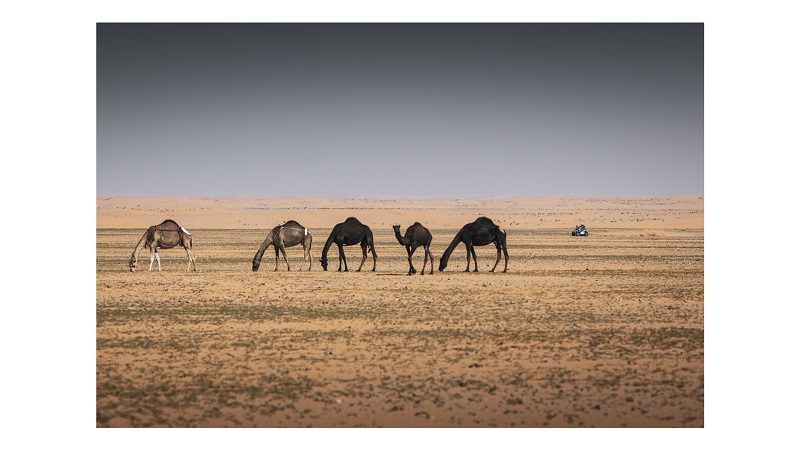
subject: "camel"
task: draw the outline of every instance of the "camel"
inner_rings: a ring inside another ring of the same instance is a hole
[[[311,259],[310,252],[312,241],[312,236],[307,229],[294,220],[290,220],[282,225],[275,226],[267,235],[254,257],[252,264],[252,271],[257,271],[260,265],[263,254],[270,245],[274,245],[275,251],[275,267],[274,271],[278,271],[278,266],[279,252],[282,253],[284,259],[287,265],[287,270],[291,271],[287,257],[285,248],[303,244],[304,256],[303,263],[307,260],[309,265],[308,270],[311,271]]]
[[[405,246],[408,254],[409,269],[408,276],[412,275],[417,272],[412,263],[412,255],[419,246],[423,246],[425,252],[422,272],[419,275],[424,275],[427,262],[430,257],[430,274],[433,274],[433,256],[430,252],[430,245],[432,240],[432,236],[428,229],[416,221],[414,224],[407,228],[405,236],[401,236],[400,231],[400,224],[393,225],[395,236],[400,244]]]
[[[491,270],[493,273],[499,262],[501,255],[501,249],[505,257],[505,266],[503,272],[507,272],[508,256],[506,242],[506,231],[493,223],[491,219],[484,217],[480,217],[473,222],[466,224],[456,235],[451,243],[445,251],[440,260],[439,271],[443,271],[446,267],[450,256],[452,252],[459,243],[464,243],[467,251],[467,267],[465,271],[469,273],[470,257],[470,253],[475,261],[474,273],[478,271],[477,257],[475,253],[474,246],[483,246],[491,243],[495,243],[497,250],[497,258],[494,266]]]
[[[129,263],[130,270],[134,272],[136,268],[139,253],[145,246],[150,248],[150,263],[148,271],[152,270],[154,258],[158,264],[158,271],[161,271],[160,260],[158,249],[168,249],[173,248],[179,245],[185,249],[188,260],[187,270],[196,270],[195,256],[192,251],[192,235],[186,229],[179,225],[174,220],[168,219],[158,225],[150,226],[139,241],[132,254]]]
[[[336,225],[333,229],[323,248],[322,255],[320,260],[323,270],[327,271],[328,262],[327,259],[327,253],[333,242],[337,244],[339,252],[339,266],[338,271],[342,271],[342,261],[344,261],[344,271],[347,273],[348,269],[343,247],[360,244],[362,251],[362,260],[358,270],[360,272],[367,257],[367,248],[373,254],[373,267],[372,272],[376,271],[377,256],[375,252],[373,234],[370,228],[362,223],[357,219],[353,217],[349,217],[343,222]]]

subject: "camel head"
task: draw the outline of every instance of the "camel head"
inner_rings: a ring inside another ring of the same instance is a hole
[[[400,231],[400,225],[398,224],[393,224],[392,227],[394,231],[394,232],[399,233]]]
[[[321,265],[324,271],[327,271],[328,263],[327,259],[324,255],[320,260]]]
[[[131,258],[129,262],[129,267],[131,272],[135,272],[137,262],[135,258]]]
[[[260,266],[260,261],[257,261],[255,258],[252,263],[252,270],[253,272],[257,272]]]
[[[440,262],[438,270],[442,273],[447,266],[448,261],[446,257],[444,256],[443,255],[440,259]]]

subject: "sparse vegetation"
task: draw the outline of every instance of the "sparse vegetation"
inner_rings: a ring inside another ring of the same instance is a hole
[[[163,273],[127,272],[127,258],[141,230],[97,230],[97,426],[622,426],[704,426],[703,231],[661,231],[643,240],[639,230],[597,230],[591,238],[577,242],[561,229],[509,231],[509,274],[489,273],[496,251],[493,246],[476,248],[481,273],[465,273],[463,248],[455,253],[447,272],[409,278],[407,256],[388,226],[374,231],[380,259],[377,274],[322,272],[317,262],[310,272],[251,272],[252,255],[263,240],[263,230],[193,230],[199,272],[186,272],[183,253],[162,253]],[[455,230],[432,229],[432,253],[440,255]],[[301,253],[289,254],[293,267],[300,267]],[[347,256],[360,261],[360,250],[356,245]],[[327,235],[324,229],[312,229],[316,236]],[[311,251],[319,256],[319,242]]]

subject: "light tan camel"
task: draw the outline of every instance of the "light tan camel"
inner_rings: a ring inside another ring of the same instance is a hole
[[[145,247],[149,247],[150,251],[150,263],[148,271],[152,270],[154,258],[157,262],[158,266],[158,271],[161,271],[160,260],[158,253],[158,249],[168,249],[173,248],[179,245],[185,249],[189,262],[186,270],[196,270],[195,256],[192,251],[192,238],[190,233],[170,218],[158,225],[150,226],[144,234],[135,248],[131,256],[129,263],[129,267],[132,272],[136,269],[139,252]]]

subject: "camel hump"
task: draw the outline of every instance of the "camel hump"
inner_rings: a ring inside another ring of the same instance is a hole
[[[178,225],[175,221],[171,219],[167,219],[160,224],[155,227],[159,230],[168,231],[177,231],[181,229],[182,229],[182,227]]]
[[[353,217],[348,217],[345,221],[345,223],[356,223],[360,224],[361,223],[357,218]]]
[[[283,227],[287,227],[302,228],[300,229],[304,228],[303,226],[296,221],[292,220],[288,220],[283,226]]]
[[[484,216],[482,216],[477,219],[476,219],[475,223],[480,224],[490,225],[494,225],[493,221],[489,218]]]
[[[415,226],[417,227],[422,226],[422,224],[418,222],[413,222],[415,223],[411,226]]]

